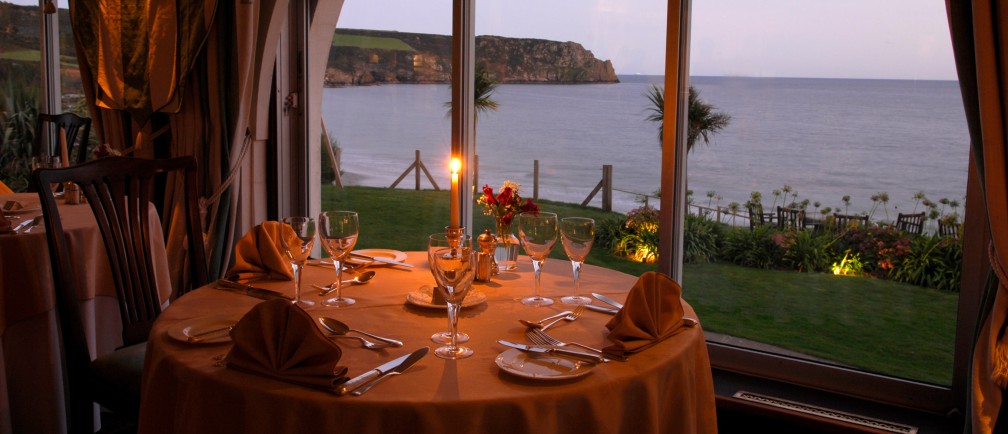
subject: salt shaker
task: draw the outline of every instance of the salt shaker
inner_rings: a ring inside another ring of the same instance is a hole
[[[478,255],[477,260],[476,280],[480,281],[489,282],[493,275],[497,274],[497,265],[494,257],[494,253],[496,246],[496,238],[491,234],[488,228],[484,233],[477,237],[477,240],[481,251]]]

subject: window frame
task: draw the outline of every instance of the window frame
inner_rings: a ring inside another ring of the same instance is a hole
[[[887,376],[716,342],[710,338],[713,333],[708,332],[708,350],[713,369],[737,373],[758,380],[777,381],[831,393],[943,415],[961,414],[967,411],[970,360],[980,308],[980,298],[989,271],[984,248],[988,242],[987,225],[976,169],[970,158],[964,216],[964,265],[958,307],[952,384],[947,387]],[[665,90],[665,122],[669,127],[663,141],[661,184],[663,190],[673,192],[660,197],[660,247],[659,270],[682,282],[683,217],[686,209],[686,132],[690,61],[689,57],[691,10],[692,0],[667,0]],[[474,0],[453,0],[453,67],[460,72],[474,69],[474,31],[472,23]],[[461,156],[466,163],[471,157],[471,125],[473,113],[471,80],[455,80],[452,85],[453,108],[458,106],[460,100],[469,102],[453,112],[452,156]],[[308,147],[301,163],[313,181],[318,181],[319,162],[309,156],[318,154],[319,147]],[[463,226],[472,223],[471,192],[464,188],[462,200]],[[311,120],[321,119],[321,104],[313,103],[307,109],[316,111],[305,116]],[[320,205],[316,192],[308,201],[316,213]],[[472,175],[467,163],[466,168],[461,185],[468,185]],[[280,191],[291,188],[288,181],[278,180]],[[333,0],[341,9],[343,0]],[[325,33],[317,29],[311,29],[314,34]],[[312,125],[305,124],[311,135]],[[295,139],[288,139],[292,143],[300,143]],[[309,83],[321,82],[310,78]]]

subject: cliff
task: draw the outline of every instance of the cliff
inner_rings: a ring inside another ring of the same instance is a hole
[[[336,29],[325,78],[326,86],[360,85],[390,83],[449,83],[451,71],[451,36],[440,35],[349,29]],[[611,62],[599,60],[579,43],[479,35],[476,39],[476,61],[483,64],[497,82],[504,83],[616,83],[618,79]]]

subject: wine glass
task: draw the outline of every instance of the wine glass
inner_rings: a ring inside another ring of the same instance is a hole
[[[435,270],[435,266],[434,259],[431,253],[430,249],[428,249],[428,262],[433,276],[435,280],[435,288],[432,289],[432,299],[439,289],[437,287],[443,286],[442,281]],[[431,340],[436,343],[447,344],[451,342],[452,332],[450,331],[436,332],[431,336]],[[463,343],[469,341],[470,338],[468,334],[456,330],[455,334],[457,343]]]
[[[280,222],[285,226],[280,237],[282,246],[291,264],[295,285],[295,296],[292,303],[303,308],[314,306],[314,302],[301,299],[301,271],[313,248],[316,228],[314,219],[308,217],[285,217]]]
[[[352,305],[356,302],[353,298],[342,297],[342,271],[346,256],[351,252],[357,240],[359,232],[358,213],[350,211],[327,211],[321,213],[319,219],[320,228],[319,235],[323,247],[332,259],[336,274],[336,281],[332,284],[336,285],[335,297],[324,300],[321,304],[328,307],[336,307]]]
[[[451,341],[446,345],[435,349],[435,355],[445,359],[460,359],[470,357],[473,353],[473,349],[458,345],[457,332],[458,314],[462,301],[467,293],[471,288],[475,273],[475,254],[472,248],[470,236],[464,235],[452,236],[443,233],[430,235],[429,240],[428,251],[432,269],[439,284],[438,289],[444,297],[447,303],[447,310],[451,333]]]
[[[553,304],[553,299],[541,297],[541,268],[557,241],[558,223],[556,214],[548,212],[526,212],[519,215],[519,237],[526,253],[531,259],[535,273],[536,289],[534,296],[524,298],[520,301],[527,306],[547,306]]]
[[[60,156],[56,155],[52,155],[44,158],[33,157],[31,163],[32,169],[56,169],[62,167],[62,161]],[[58,191],[61,184],[59,183],[50,183],[50,187],[54,195],[58,195]]]
[[[574,291],[573,295],[562,297],[561,302],[568,305],[582,305],[591,303],[591,299],[587,297],[578,295],[580,291],[580,270],[593,244],[595,231],[595,223],[593,219],[581,217],[567,217],[560,220],[560,234],[563,247],[572,264],[574,281]]]

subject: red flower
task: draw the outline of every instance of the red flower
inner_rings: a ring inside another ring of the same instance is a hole
[[[496,205],[497,202],[493,194],[493,189],[487,185],[483,186],[483,191],[485,198],[485,202],[489,205]]]
[[[505,204],[510,204],[512,197],[512,189],[509,187],[504,187],[501,192],[496,198],[497,202]]]
[[[525,203],[521,207],[521,212],[528,212],[538,214],[539,210],[538,204],[533,203],[531,199],[526,199]]]
[[[513,220],[514,216],[514,214],[510,212],[506,213],[501,219],[502,223],[506,225],[510,225]]]

